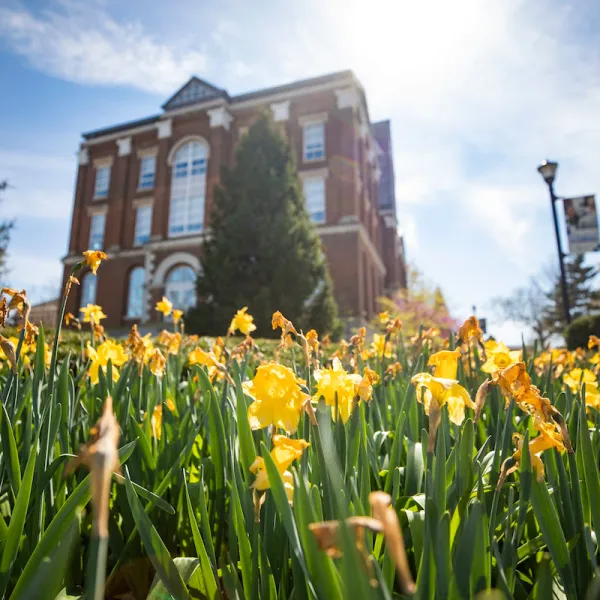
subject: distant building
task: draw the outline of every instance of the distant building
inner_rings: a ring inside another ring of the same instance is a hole
[[[186,309],[196,303],[195,280],[201,273],[202,242],[210,227],[209,219],[214,187],[219,181],[221,167],[233,165],[236,145],[260,113],[268,110],[296,152],[298,173],[303,185],[309,214],[318,227],[326,253],[337,299],[342,315],[368,319],[377,310],[376,297],[405,284],[405,269],[402,242],[397,233],[392,153],[389,121],[373,124],[370,120],[364,89],[351,71],[345,71],[236,96],[194,77],[172,96],[158,115],[84,134],[79,153],[79,164],[68,253],[63,260],[65,279],[71,266],[87,248],[104,249],[110,258],[94,277],[91,272],[81,273],[81,287],[73,290],[66,310],[75,313],[86,303],[99,303],[108,315],[106,325],[113,328],[137,322],[150,323],[158,319],[152,306],[164,294],[178,307]]]
[[[372,123],[372,131],[380,150],[379,157],[379,165],[381,174],[378,186],[378,203],[379,213],[382,220],[382,242],[381,247],[386,267],[385,288],[388,293],[400,287],[406,289],[407,277],[403,238],[396,233],[398,226],[396,208],[395,179],[391,134],[391,124],[389,120]]]
[[[53,328],[57,325],[57,315],[59,306],[58,299],[47,301],[32,306],[29,316],[29,321],[38,326],[42,324],[46,327]]]

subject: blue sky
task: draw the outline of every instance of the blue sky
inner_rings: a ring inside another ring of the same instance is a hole
[[[492,3],[475,0],[369,0],[308,0],[301,3],[183,0],[174,3],[106,0],[54,0],[30,2],[4,0],[0,9],[0,70],[4,87],[0,99],[0,178],[8,177],[14,187],[7,192],[0,213],[18,219],[10,250],[11,283],[43,297],[59,281],[69,230],[80,132],[157,113],[162,103],[194,73],[235,94],[347,68],[353,69],[366,89],[372,119],[392,119],[399,221],[406,239],[408,255],[429,278],[442,287],[455,317],[464,318],[476,304],[480,316],[492,317],[492,332],[513,343],[520,339],[517,327],[494,318],[492,298],[520,286],[556,258],[548,193],[535,167],[547,156],[560,162],[556,192],[567,196],[600,192],[600,53],[600,7],[594,1],[508,0]]]

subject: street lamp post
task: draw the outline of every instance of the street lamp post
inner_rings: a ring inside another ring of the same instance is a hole
[[[561,288],[565,318],[567,324],[571,323],[570,307],[564,261],[564,254],[562,250],[556,208],[556,204],[557,198],[554,192],[554,181],[558,165],[557,163],[545,160],[538,168],[538,170],[544,179],[549,189],[558,253],[559,259]]]

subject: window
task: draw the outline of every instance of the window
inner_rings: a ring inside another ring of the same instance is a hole
[[[184,145],[176,152],[173,162],[172,170],[171,193],[169,224],[169,236],[178,236],[202,231],[204,223],[204,216],[206,181],[207,159],[207,147],[199,141],[193,141]]]
[[[96,168],[96,175],[94,197],[97,198],[108,198],[110,180],[111,166],[104,166]]]
[[[196,284],[197,276],[194,270],[188,266],[177,266],[170,271],[166,279],[165,294],[172,303],[174,307],[184,311],[196,305]]]
[[[93,275],[93,273],[89,272],[82,277],[81,282],[81,300],[80,307],[82,308],[90,304],[96,304],[96,298],[97,276]]]
[[[138,189],[142,190],[147,189],[151,189],[154,187],[154,183],[156,164],[156,156],[142,156],[140,163],[140,168]]]
[[[104,243],[104,235],[106,216],[103,212],[103,214],[96,214],[92,215],[90,229],[89,248],[93,250],[102,250]]]
[[[141,318],[143,314],[144,296],[144,280],[145,276],[143,267],[135,267],[130,271],[129,278],[127,309],[127,317],[132,318]]]
[[[304,180],[304,195],[305,195],[307,211],[311,220],[316,223],[320,224],[325,223],[325,177],[312,177]]]
[[[135,231],[134,244],[138,246],[145,244],[149,241],[151,231],[152,211],[152,205],[144,205],[138,207],[136,212]]]
[[[323,159],[325,156],[325,122],[312,122],[314,123],[309,123],[304,126],[304,146],[303,155],[305,161],[311,161]]]

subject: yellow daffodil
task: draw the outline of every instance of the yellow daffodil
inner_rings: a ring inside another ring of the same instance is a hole
[[[198,364],[208,366],[216,366],[218,362],[216,357],[213,352],[207,352],[199,347],[190,352],[188,357],[190,365]]]
[[[373,336],[373,340],[371,344],[371,350],[374,356],[378,358],[385,356],[386,358],[390,358],[393,356],[393,352],[392,343],[386,335],[382,335],[374,332]]]
[[[594,373],[587,369],[575,368],[563,376],[563,383],[570,388],[572,392],[576,393],[579,389],[581,384],[583,383],[587,384],[596,382],[596,377]]]
[[[447,405],[450,420],[457,425],[462,425],[465,415],[465,406],[475,409],[475,405],[471,399],[466,389],[453,379],[437,378],[428,373],[418,373],[410,380],[416,389],[416,399],[424,404],[425,411],[429,416],[431,401],[436,402],[440,409],[443,405]]]
[[[157,311],[162,313],[165,318],[170,315],[172,311],[172,303],[164,295],[161,301],[157,302],[155,308]]]
[[[486,351],[487,361],[482,365],[481,369],[483,372],[491,374],[499,370],[504,369],[512,364],[521,361],[521,351],[512,351],[503,343],[490,340],[484,345]]]
[[[293,501],[293,475],[287,470],[293,461],[300,458],[303,452],[310,444],[302,439],[290,439],[280,435],[272,435],[273,448],[270,454],[284,482],[284,486],[290,503]],[[257,476],[251,487],[261,491],[266,490],[270,488],[270,482],[265,465],[264,458],[259,456],[250,467],[250,471]]]
[[[591,349],[595,347],[600,348],[600,338],[594,335],[590,335],[589,337],[588,344],[588,349]]]
[[[372,399],[373,393],[373,385],[379,381],[379,375],[374,371],[368,367],[366,367],[362,378],[358,384],[356,389],[358,397],[363,401],[368,402]]]
[[[462,352],[458,349],[452,351],[444,350],[431,355],[427,364],[435,367],[434,372],[434,377],[439,377],[449,379],[456,379],[457,376],[458,362]]]
[[[308,346],[313,353],[318,353],[319,349],[319,344],[318,335],[316,330],[312,329],[307,332],[305,336]]]
[[[164,373],[166,365],[166,360],[164,356],[158,348],[155,348],[150,357],[148,364],[150,371],[157,377],[161,377]]]
[[[181,334],[178,332],[173,333],[163,330],[158,337],[158,343],[165,346],[168,354],[178,354],[181,341]]]
[[[83,315],[83,322],[87,323],[92,322],[99,324],[102,319],[106,318],[107,315],[103,313],[102,309],[99,305],[91,304],[87,304],[86,307],[81,308],[80,311]]]
[[[594,408],[600,410],[600,392],[598,382],[591,382],[585,384],[585,404]]]
[[[253,322],[253,317],[247,313],[248,307],[244,307],[237,311],[232,320],[229,327],[228,332],[232,336],[238,329],[245,337],[257,329]]]
[[[258,429],[273,425],[282,429],[289,433],[295,433],[305,403],[310,400],[310,396],[300,390],[301,382],[290,368],[275,363],[258,366],[256,374],[252,381],[244,382],[243,389],[254,401],[248,408],[248,418],[252,429]]]
[[[87,349],[87,355],[91,362],[88,374],[93,385],[97,384],[99,380],[99,372],[100,368],[105,374],[109,360],[112,365],[112,375],[113,381],[117,381],[119,377],[119,367],[126,363],[128,358],[123,347],[112,341],[108,340],[100,344],[95,350],[88,342]]]
[[[82,253],[84,254],[86,264],[89,266],[95,276],[102,261],[107,259],[107,256],[104,252],[95,250],[88,250]]]
[[[182,310],[177,309],[173,309],[172,314],[173,318],[173,322],[176,326],[178,324],[184,314]]]
[[[330,368],[316,370],[314,373],[314,378],[317,383],[317,389],[314,398],[317,402],[322,395],[326,404],[332,407],[332,413],[335,418],[336,404],[336,399],[340,418],[346,423],[351,414],[357,393],[357,386],[361,383],[362,377],[358,374],[348,374],[343,368],[339,359],[335,357],[332,362],[332,367]]]
[[[158,404],[154,409],[151,419],[151,435],[158,440],[160,440],[162,436],[162,425],[163,409],[162,404]]]
[[[175,411],[176,413],[176,406],[172,399],[171,398],[167,398],[165,402],[166,405],[170,412],[174,413]]]

